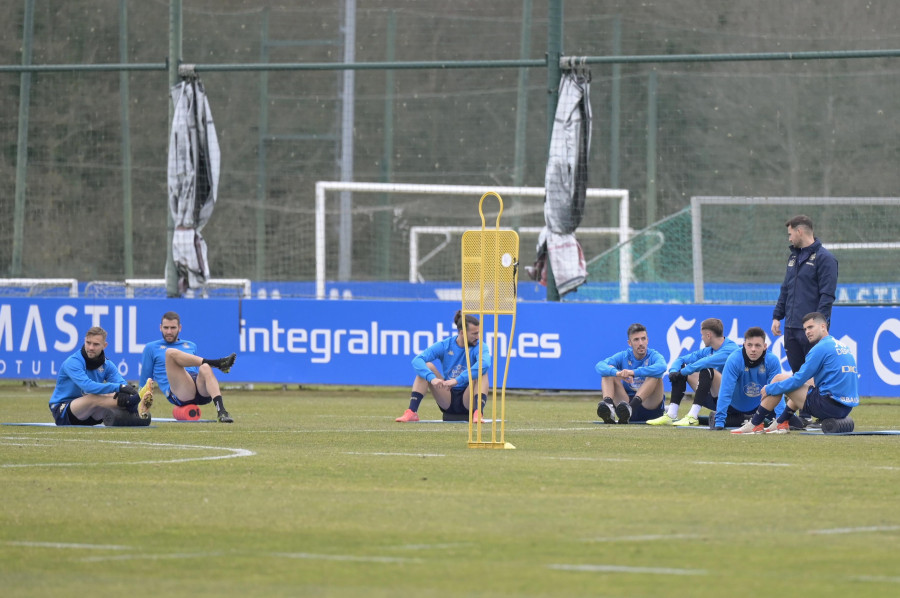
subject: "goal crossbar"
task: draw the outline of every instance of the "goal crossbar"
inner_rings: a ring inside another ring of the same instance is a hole
[[[545,187],[521,187],[482,185],[447,185],[359,182],[317,181],[315,189],[315,243],[316,265],[316,298],[325,299],[326,265],[326,192],[331,191],[338,191],[368,193],[394,193],[440,195],[465,195],[477,198],[488,192],[494,192],[502,196],[537,197],[545,197]],[[619,199],[619,243],[625,243],[630,236],[629,191],[622,189],[610,189],[588,188],[586,192],[586,198]],[[631,254],[623,251],[620,260],[620,293],[624,301],[628,301],[628,288],[632,278]],[[341,214],[342,220],[349,220],[350,215],[342,205]],[[346,251],[342,248],[342,254]]]

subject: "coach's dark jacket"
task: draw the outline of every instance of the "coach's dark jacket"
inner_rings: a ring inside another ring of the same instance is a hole
[[[790,246],[791,253],[787,265],[787,269],[778,300],[773,313],[773,319],[784,320],[784,327],[803,328],[802,319],[808,313],[817,311],[823,314],[829,322],[835,297],[838,274],[838,260],[824,247],[817,237],[811,245],[802,249]]]

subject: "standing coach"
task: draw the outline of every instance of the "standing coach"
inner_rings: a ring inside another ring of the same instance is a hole
[[[814,235],[812,220],[806,215],[797,215],[786,222],[790,247],[790,253],[785,276],[773,314],[772,332],[775,337],[782,335],[780,320],[784,319],[784,347],[791,370],[796,373],[803,364],[806,356],[812,345],[804,333],[802,318],[810,312],[822,313],[830,326],[832,306],[835,298],[838,273],[838,262]]]

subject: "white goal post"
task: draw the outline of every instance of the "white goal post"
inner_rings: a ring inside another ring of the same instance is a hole
[[[896,209],[900,204],[900,198],[886,197],[759,197],[737,196],[693,196],[691,200],[692,261],[694,303],[704,303],[704,258],[703,254],[702,213],[703,206],[719,205],[724,206],[820,206],[890,206]],[[828,250],[900,250],[900,243],[883,239],[872,239],[872,242],[843,242],[836,239],[824,239],[823,244]],[[772,222],[772,227],[783,227],[783,222]],[[783,237],[787,245],[786,231]]]
[[[326,223],[327,191],[340,191],[362,193],[388,193],[430,195],[453,195],[468,196],[476,200],[488,192],[495,192],[501,196],[545,198],[545,187],[510,187],[486,185],[442,185],[359,182],[317,181],[315,192],[315,211],[316,297],[323,300],[326,296],[325,288],[326,278]],[[619,225],[617,229],[619,243],[624,243],[630,238],[629,191],[622,189],[606,189],[588,188],[586,192],[586,198],[606,198],[619,200]],[[620,254],[620,293],[626,302],[628,294],[628,286],[632,279],[631,254],[627,251]],[[479,217],[473,210],[473,228],[477,228],[475,221]],[[350,219],[350,213],[345,214],[342,206],[341,218]],[[342,230],[349,230],[349,226],[342,226]]]

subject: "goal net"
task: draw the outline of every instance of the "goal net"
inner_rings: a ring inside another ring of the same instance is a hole
[[[79,287],[77,279],[71,278],[2,278],[0,282],[0,296],[13,297],[77,297],[79,293]]]
[[[544,188],[459,185],[404,184],[319,181],[316,186],[316,290],[316,298],[326,298],[326,283],[367,282],[459,283],[461,275],[460,245],[463,232],[482,227],[477,204],[483,194],[491,190],[503,198],[502,227],[519,231],[521,240],[520,260],[523,266],[532,262],[536,256],[537,236],[544,224]],[[588,189],[582,222],[575,234],[587,255],[599,253],[625,240],[632,232],[628,224],[628,190]],[[486,201],[484,205],[485,227],[495,228],[500,202]],[[373,284],[366,288],[367,295],[391,299],[392,287]],[[631,267],[625,262],[620,271],[624,278]]]
[[[166,279],[126,279],[122,281],[91,281],[86,284],[84,290],[84,296],[92,297],[162,298],[166,298],[167,294]],[[251,281],[247,279],[208,279],[204,289],[190,289],[185,293],[184,298],[204,298],[213,297],[224,298],[228,297],[251,298]]]
[[[785,223],[793,216],[806,213],[813,221],[816,235],[840,262],[836,304],[900,305],[900,279],[897,265],[900,261],[900,242],[895,231],[900,230],[900,198],[693,197],[690,206],[634,234],[628,241],[588,259],[588,283],[581,288],[574,300],[618,301],[618,290],[607,281],[617,278],[621,253],[631,254],[632,274],[629,297],[632,302],[722,303],[776,304],[784,276],[789,245]]]

